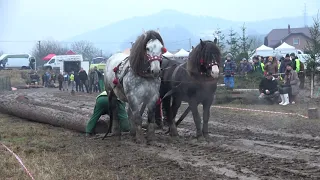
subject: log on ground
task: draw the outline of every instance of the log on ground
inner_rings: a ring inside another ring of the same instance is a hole
[[[86,111],[78,107],[69,107],[68,104],[61,102],[55,102],[60,105],[55,105],[55,103],[50,101],[50,95],[42,94],[41,96],[48,101],[41,101],[40,102],[38,98],[34,98],[28,94],[26,95],[22,95],[18,93],[4,93],[0,95],[0,112],[8,114],[15,116],[32,121],[49,124],[51,125],[65,128],[81,132],[85,132],[85,128],[88,121],[91,115],[93,108]],[[107,132],[107,120],[105,115],[104,120],[100,120],[96,127],[95,132],[98,133],[103,133]]]

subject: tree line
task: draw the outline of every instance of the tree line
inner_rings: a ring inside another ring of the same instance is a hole
[[[67,51],[72,50],[74,53],[83,55],[84,60],[91,60],[95,57],[100,56],[105,56],[99,48],[95,47],[95,46],[92,42],[86,41],[79,41],[71,43],[72,44],[68,46],[58,41],[50,40],[43,40],[45,41],[40,41],[34,45],[34,46],[31,53],[36,58],[37,62],[37,66],[41,66],[46,62],[41,59],[43,58],[49,54],[64,55],[65,55]]]

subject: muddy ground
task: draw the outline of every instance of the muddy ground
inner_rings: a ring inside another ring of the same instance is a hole
[[[86,138],[84,134],[44,124],[27,121],[14,117],[2,114],[0,116],[0,129],[1,141],[8,146],[20,156],[36,179],[201,179],[286,179],[290,180],[299,179],[320,179],[320,120],[309,120],[296,115],[287,115],[273,114],[266,112],[257,112],[212,108],[209,126],[210,138],[209,143],[200,143],[194,138],[195,128],[191,114],[180,124],[178,130],[180,135],[178,139],[172,139],[161,130],[157,130],[156,145],[140,145],[133,143],[128,134],[123,134],[121,142],[112,137],[110,137],[103,141],[99,138]],[[81,93],[72,96],[68,93],[50,89],[41,89],[37,90],[21,90],[21,93],[41,95],[43,91],[49,91],[56,100],[63,99],[63,103],[70,103],[70,106],[80,107],[87,111],[92,110],[95,96]],[[236,103],[224,104],[223,106],[297,113],[305,115],[308,107],[319,106],[319,101],[308,102],[304,99],[298,104],[285,107],[264,105],[248,105]],[[0,169],[1,179],[29,179],[21,169],[17,161],[7,152],[0,148]],[[187,107],[182,105],[179,114]]]

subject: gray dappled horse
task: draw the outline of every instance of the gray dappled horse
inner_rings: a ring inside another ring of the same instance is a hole
[[[115,54],[109,58],[106,64],[106,71],[105,79],[106,89],[110,91],[109,98],[111,110],[110,115],[113,126],[113,131],[114,135],[119,136],[121,135],[117,114],[117,107],[115,107],[115,102],[118,99],[129,104],[128,113],[131,126],[131,133],[135,138],[136,142],[140,143],[144,141],[142,126],[142,118],[139,111],[139,105],[144,103],[148,109],[148,133],[147,138],[148,142],[153,140],[155,132],[155,109],[156,103],[159,98],[159,91],[161,80],[159,76],[161,72],[161,68],[162,54],[166,51],[164,47],[163,40],[158,32],[150,30],[139,36],[133,45],[129,56],[122,53]]]
[[[165,111],[167,118],[167,122],[169,126],[170,136],[178,136],[176,125],[174,122],[177,112],[183,100],[189,104],[187,111],[191,110],[196,128],[196,134],[197,138],[202,140],[208,137],[208,123],[210,115],[210,108],[212,104],[217,85],[219,74],[219,65],[221,62],[221,53],[219,47],[216,45],[217,39],[213,41],[202,41],[200,38],[200,43],[195,47],[189,55],[187,62],[182,63],[164,58],[162,65],[162,80],[160,88],[160,98],[162,98],[162,105]],[[201,128],[201,119],[197,108],[200,103],[203,105],[203,125]],[[161,119],[160,111],[161,106],[157,105],[156,119]]]

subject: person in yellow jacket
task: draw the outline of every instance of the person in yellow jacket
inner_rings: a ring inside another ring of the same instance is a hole
[[[293,69],[294,70],[298,73],[300,72],[300,61],[295,55],[295,53],[291,53],[290,56],[292,61]]]
[[[87,124],[86,129],[86,136],[91,136],[95,133],[94,130],[97,122],[102,115],[110,114],[109,109],[109,102],[108,95],[106,91],[104,91],[96,97],[96,103],[94,109],[94,111],[90,119]],[[130,130],[130,126],[127,113],[125,107],[125,103],[119,100],[117,100],[118,112],[118,118],[120,122],[120,130],[123,132],[127,132]]]
[[[74,92],[75,85],[75,81],[73,80],[75,80],[74,76],[74,72],[72,71],[69,79],[71,84],[71,92]]]

